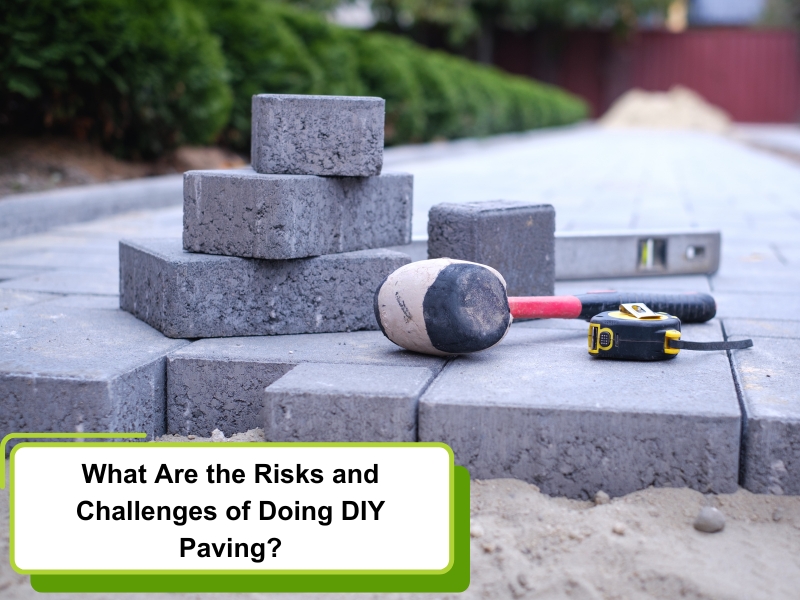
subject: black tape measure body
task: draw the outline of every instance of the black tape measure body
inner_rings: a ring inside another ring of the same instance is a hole
[[[647,361],[668,360],[675,358],[680,350],[669,346],[669,340],[680,340],[681,321],[676,317],[663,313],[655,313],[654,317],[639,320],[618,310],[602,312],[593,317],[590,321],[588,336],[589,353],[600,358]]]

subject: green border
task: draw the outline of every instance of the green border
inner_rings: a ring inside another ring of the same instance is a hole
[[[213,447],[218,449],[244,447],[434,447],[446,449],[450,459],[450,562],[443,570],[347,571],[279,571],[255,572],[251,570],[174,571],[26,571],[31,574],[31,585],[38,591],[298,591],[463,591],[469,584],[469,473],[462,467],[454,467],[452,448],[442,443],[296,443],[210,442],[161,442],[148,444],[140,448],[165,447]],[[38,443],[22,442],[11,451],[10,536],[10,560],[12,568],[22,573],[13,562],[14,536],[14,458],[18,449],[28,446],[73,447],[75,443],[56,442]],[[128,443],[76,442],[82,446],[95,447],[130,447]],[[31,438],[31,434],[12,434],[3,439],[2,447],[10,437]],[[94,434],[90,437],[124,437],[119,434]],[[39,434],[51,439],[62,434]],[[89,434],[64,434],[86,438]],[[123,436],[140,438],[142,434]]]

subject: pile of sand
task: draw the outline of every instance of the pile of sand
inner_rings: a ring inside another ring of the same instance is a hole
[[[648,92],[638,89],[634,89],[622,95],[598,121],[602,126],[610,128],[692,129],[717,133],[727,133],[731,127],[731,119],[725,111],[707,102],[696,92],[681,86],[675,86],[668,92]]]

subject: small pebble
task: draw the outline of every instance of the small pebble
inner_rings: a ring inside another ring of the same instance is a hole
[[[694,522],[694,528],[699,531],[707,533],[715,533],[724,529],[725,525],[725,517],[718,509],[707,506],[701,509]]]
[[[782,509],[780,508],[776,508],[772,515],[772,520],[775,522],[779,522],[783,519],[784,513]]]
[[[475,538],[479,538],[484,535],[484,531],[482,527],[479,523],[472,521],[470,528],[470,533],[471,537]]]
[[[190,440],[192,440],[196,439],[196,436],[194,435],[189,435],[186,437]]]
[[[483,549],[485,553],[490,553],[494,552],[497,548],[495,544],[490,542],[484,542],[482,545],[482,549]]]
[[[218,429],[214,429],[211,434],[211,441],[214,442],[222,442],[226,440],[224,433]]]
[[[617,535],[624,536],[625,534],[626,529],[624,524],[618,522],[614,524],[612,528],[612,532]]]
[[[594,499],[595,505],[604,505],[610,503],[610,498],[608,494],[601,490],[595,493]]]

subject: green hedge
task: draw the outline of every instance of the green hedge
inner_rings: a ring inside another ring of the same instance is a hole
[[[228,120],[232,98],[225,61],[218,38],[209,31],[204,15],[188,2],[168,0],[4,0],[0,22],[0,124],[14,131],[37,132],[45,129],[104,140],[105,145],[123,156],[157,156],[169,147],[185,143],[197,144],[210,143]]]
[[[98,138],[115,151],[130,156],[154,156],[181,143],[202,144],[218,140],[242,151],[249,150],[251,96],[257,93],[372,95],[386,98],[386,143],[393,144],[499,133],[570,123],[586,117],[586,106],[581,100],[557,88],[510,75],[447,54],[427,50],[401,37],[338,28],[315,14],[263,0],[5,0],[0,32],[0,128],[39,130],[47,128]]]

